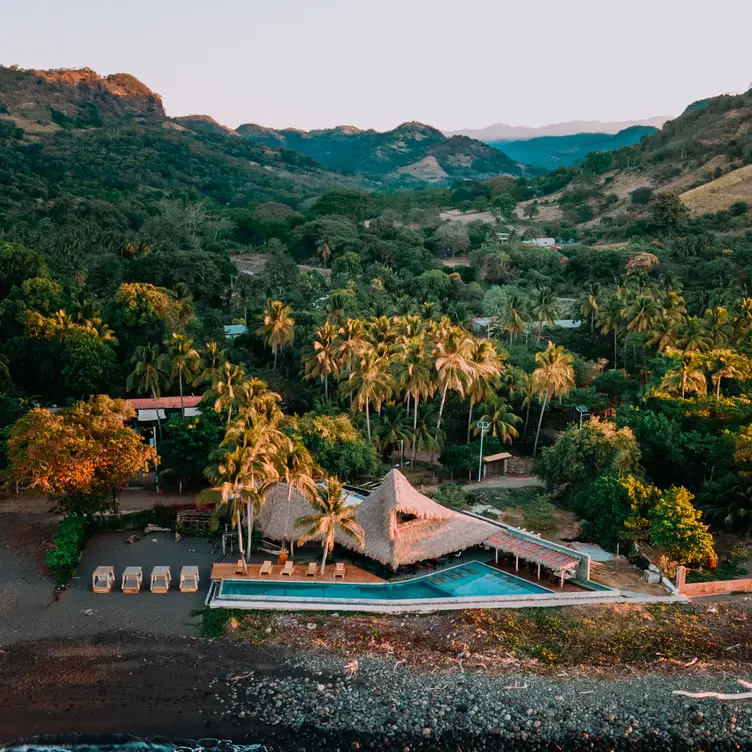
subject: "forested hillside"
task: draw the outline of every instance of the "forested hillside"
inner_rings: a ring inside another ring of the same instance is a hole
[[[237,127],[237,133],[251,140],[271,146],[281,146],[311,157],[332,168],[349,172],[391,177],[410,175],[419,179],[433,180],[488,177],[501,174],[521,174],[521,167],[505,155],[481,142],[463,136],[445,137],[437,128],[410,121],[384,133],[345,126],[332,129],[306,132],[293,129],[275,130],[252,124],[245,124]],[[431,158],[435,161],[435,169],[425,174],[405,169]]]
[[[656,128],[644,126],[633,126],[615,134],[597,133],[580,133],[573,135],[540,137],[517,141],[500,140],[488,142],[513,159],[530,166],[546,170],[553,170],[560,166],[573,167],[583,160],[591,152],[611,151],[638,143],[644,136],[656,132]]]

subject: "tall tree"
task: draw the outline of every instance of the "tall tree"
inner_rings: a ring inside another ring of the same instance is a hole
[[[500,377],[502,368],[501,359],[498,352],[492,342],[488,340],[474,340],[472,352],[469,361],[472,367],[469,377],[467,392],[469,399],[469,405],[466,444],[469,444],[472,427],[473,408],[475,404],[488,401],[494,396],[500,385]]]
[[[556,346],[550,341],[545,351],[537,353],[535,357],[537,366],[533,374],[539,395],[543,397],[534,446],[533,456],[537,455],[537,449],[543,417],[547,403],[554,397],[566,395],[575,384],[572,356],[564,350],[563,346]]]
[[[356,522],[357,504],[348,504],[349,495],[345,492],[343,483],[335,476],[329,476],[312,501],[313,514],[299,518],[296,522],[296,527],[301,529],[302,533],[297,545],[302,545],[307,541],[320,538],[323,551],[321,569],[321,575],[325,573],[327,554],[333,550],[337,531],[357,542],[362,549],[366,535],[361,526]]]
[[[290,512],[293,489],[309,500],[313,500],[317,493],[317,487],[313,475],[322,472],[316,465],[309,451],[301,441],[291,441],[284,451],[281,466],[281,478],[288,485],[286,522],[285,527],[286,532],[290,529]],[[285,541],[286,545],[292,546],[292,541]]]
[[[161,395],[162,390],[170,381],[169,372],[165,367],[163,355],[157,344],[144,344],[135,349],[131,361],[134,367],[127,380],[127,390],[149,394],[153,397],[159,434],[161,440],[161,425],[159,414],[158,399]]]
[[[185,410],[183,390],[183,385],[194,379],[199,369],[200,355],[193,347],[193,341],[187,338],[183,333],[172,333],[171,338],[165,343],[167,347],[166,364],[173,377],[177,377],[178,381],[182,415],[185,417]]]
[[[347,385],[348,392],[352,394],[354,401],[354,406],[359,410],[365,408],[368,440],[371,441],[370,405],[379,413],[383,402],[391,397],[393,390],[393,383],[390,375],[388,359],[378,356],[373,349],[364,352],[356,369],[351,372]]]
[[[280,301],[269,301],[264,312],[260,317],[262,324],[257,331],[259,335],[263,336],[266,346],[271,348],[274,358],[273,369],[276,370],[278,350],[294,342],[294,330],[295,320],[292,316],[292,309]]]
[[[336,378],[339,372],[339,363],[337,343],[337,333],[335,329],[329,322],[326,322],[314,332],[311,351],[305,355],[303,359],[306,379],[319,379],[324,383],[326,399],[329,395],[329,376]]]

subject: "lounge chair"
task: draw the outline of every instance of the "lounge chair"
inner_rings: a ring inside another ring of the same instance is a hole
[[[138,593],[141,589],[143,577],[142,568],[137,566],[130,566],[123,571],[121,588],[124,593]]]
[[[180,575],[179,588],[181,592],[197,592],[199,587],[199,570],[197,566],[188,565],[182,567]]]
[[[308,565],[306,572],[306,576],[309,576],[316,577],[317,567],[318,566],[316,562],[310,562]]]
[[[92,582],[93,592],[98,593],[109,593],[113,586],[115,580],[114,569],[112,566],[98,566],[92,576]]]
[[[245,560],[241,558],[241,559],[237,560],[234,573],[238,575],[247,575],[248,571],[247,564]]]
[[[335,565],[334,579],[338,577],[345,578],[345,563],[340,562]]]
[[[265,560],[261,566],[259,572],[260,575],[266,575],[272,573],[272,560]]]
[[[151,584],[150,588],[152,593],[166,593],[170,590],[171,575],[169,566],[155,566],[152,571],[151,576]]]
[[[281,570],[281,574],[283,575],[292,576],[294,569],[294,564],[292,561],[288,560],[285,564],[283,569]]]

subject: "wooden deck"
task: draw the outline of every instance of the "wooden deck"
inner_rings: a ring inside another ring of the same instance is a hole
[[[305,575],[308,562],[297,563],[291,575],[281,575],[282,565],[274,564],[270,574],[258,574],[262,564],[256,563],[248,563],[248,575],[235,574],[235,562],[222,562],[213,564],[211,575],[211,580],[289,581],[355,583],[383,583],[385,580],[371,573],[361,569],[351,564],[345,564],[345,577],[334,578],[335,563],[327,564],[325,574],[321,575],[319,565],[315,577]]]

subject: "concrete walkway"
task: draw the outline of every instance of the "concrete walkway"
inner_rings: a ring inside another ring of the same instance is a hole
[[[497,476],[480,482],[467,483],[463,488],[467,489],[498,488],[507,489],[514,489],[532,487],[543,487],[543,482],[536,476]]]

